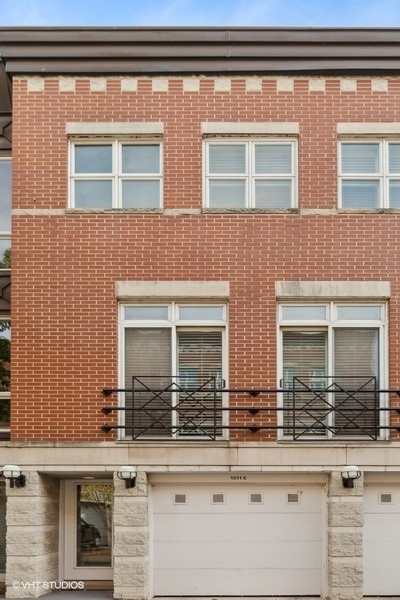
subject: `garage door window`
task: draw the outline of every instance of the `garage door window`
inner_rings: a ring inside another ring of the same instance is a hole
[[[385,336],[385,310],[383,305],[344,305],[329,303],[321,305],[284,305],[280,307],[282,372],[281,385],[291,391],[283,395],[283,417],[284,433],[297,439],[315,437],[345,437],[369,438],[379,435],[380,416],[378,408],[384,400],[378,392],[384,378]]]

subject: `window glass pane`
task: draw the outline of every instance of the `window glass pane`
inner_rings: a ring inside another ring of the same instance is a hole
[[[179,436],[213,436],[222,434],[220,427],[222,421],[220,408],[222,403],[221,394],[215,394],[214,389],[222,387],[222,331],[177,331],[177,350],[178,382],[181,389],[178,400],[179,406],[177,413],[177,425],[179,429]]]
[[[10,392],[10,369],[11,347],[11,325],[9,320],[0,320],[0,392]],[[1,418],[1,411],[0,409],[0,421],[5,420]]]
[[[125,367],[126,385],[128,388],[132,387],[132,376],[163,376],[170,380],[171,374],[171,330],[167,328],[127,328],[125,332]]]
[[[291,174],[292,170],[292,146],[287,144],[283,145],[275,144],[264,145],[258,144],[254,147],[255,153],[255,174]]]
[[[0,238],[0,268],[11,268],[11,238]]]
[[[93,181],[86,180],[84,181],[75,181],[75,208],[112,208],[112,182],[108,180],[100,181],[93,180]]]
[[[88,567],[92,568],[111,567],[112,563],[112,546],[113,484],[103,483],[89,483],[77,485],[77,526],[76,537],[77,543],[76,554],[78,567]]]
[[[246,170],[246,145],[230,144],[219,144],[217,145],[209,145],[209,174],[244,174]]]
[[[282,320],[297,320],[316,321],[326,320],[326,306],[322,305],[298,306],[293,306],[287,305],[282,307]]]
[[[379,372],[379,342],[378,329],[360,329],[352,328],[346,329],[336,328],[334,332],[335,377],[350,377],[350,385],[356,385],[356,378],[364,377],[366,379],[373,377],[377,377]]]
[[[341,153],[342,173],[379,173],[379,143],[369,144],[341,144]]]
[[[285,387],[291,387],[293,381],[293,377],[302,377],[306,378],[318,376],[324,377],[326,375],[327,345],[327,332],[305,331],[283,331],[283,357],[284,377]]]
[[[400,173],[400,144],[396,143],[397,144],[393,143],[389,144],[389,173]]]
[[[125,433],[134,437],[170,437],[172,395],[170,391],[162,392],[162,390],[171,384],[171,330],[167,328],[126,328],[125,333],[125,385],[127,389],[135,388],[134,397],[131,393],[125,392],[125,406],[134,410],[125,412]],[[132,377],[136,377],[134,383]]]
[[[208,321],[219,320],[224,320],[223,307],[221,306],[179,306],[179,320],[204,320]]]
[[[139,174],[148,173],[154,173],[158,174],[160,171],[160,149],[159,145],[122,145],[122,173],[135,173]]]
[[[400,181],[398,180],[392,180],[390,181],[389,182],[389,207],[392,208],[400,208]]]
[[[246,184],[245,180],[211,180],[209,183],[209,206],[212,208],[245,208],[246,204]]]
[[[112,173],[112,145],[77,145],[75,148],[75,173]]]
[[[381,306],[337,306],[337,313],[338,319],[343,320],[381,320]]]
[[[284,408],[288,408],[283,415],[284,424],[287,428],[285,432],[293,434],[297,437],[304,436],[326,436],[326,407],[323,394],[312,391],[324,389],[326,384],[327,364],[327,331],[283,331],[283,388],[292,389],[294,385],[299,391],[294,394],[290,393],[284,394]]]
[[[122,182],[122,208],[160,208],[160,182],[151,180],[140,181],[134,180],[126,180]]]
[[[279,180],[259,180],[255,182],[255,208],[291,208],[291,193],[292,185],[291,181]]]
[[[377,401],[379,403],[374,391],[375,385],[379,386],[378,381],[373,379],[379,375],[379,329],[347,329],[336,328],[334,332],[334,380],[338,390],[332,399],[335,404],[335,433],[342,436],[359,435],[375,435],[379,417],[374,409]],[[340,388],[344,389],[341,393]]]
[[[344,180],[342,183],[342,208],[358,208],[371,209],[379,207],[380,188],[380,184],[378,180]]]
[[[11,159],[0,159],[0,231],[7,232],[11,232],[11,215],[12,193],[12,164]]]
[[[168,306],[149,306],[145,305],[143,306],[129,306],[125,307],[124,312],[126,320],[168,320]]]
[[[215,377],[217,386],[220,387],[222,376],[222,332],[186,331],[178,331],[178,366],[179,382],[182,387],[197,388],[206,384],[211,378]]]

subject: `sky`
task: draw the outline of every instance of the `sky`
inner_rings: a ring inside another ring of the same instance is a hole
[[[400,27],[400,0],[1,0],[0,11],[0,26],[163,26],[218,26],[323,27]]]

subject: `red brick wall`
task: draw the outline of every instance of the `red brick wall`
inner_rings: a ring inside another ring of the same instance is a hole
[[[103,434],[99,426],[112,419],[99,413],[105,401],[100,392],[103,387],[117,385],[117,302],[115,296],[115,280],[222,280],[230,282],[229,327],[230,348],[229,365],[231,387],[276,386],[276,280],[390,280],[390,385],[400,387],[399,358],[399,248],[400,214],[204,214],[182,215],[145,214],[25,214],[20,210],[13,216],[13,276],[12,437],[13,441],[36,440],[110,440],[114,434]],[[390,80],[388,92],[372,92],[369,79],[359,79],[357,92],[341,92],[339,79],[327,79],[325,92],[309,92],[307,79],[295,80],[295,92],[277,92],[274,79],[265,79],[263,92],[246,92],[244,79],[233,79],[231,92],[214,92],[213,79],[202,78],[199,92],[182,92],[182,81],[171,79],[168,92],[153,92],[150,79],[139,80],[137,92],[121,92],[119,78],[109,79],[107,93],[90,91],[87,79],[78,79],[75,92],[60,92],[57,78],[45,79],[45,91],[28,91],[25,78],[14,82],[13,156],[14,209],[65,209],[67,202],[68,144],[64,125],[69,121],[162,121],[164,125],[164,208],[202,208],[202,143],[199,123],[206,121],[287,121],[300,123],[299,150],[299,206],[304,209],[334,209],[337,205],[336,123],[361,121],[384,122],[400,121],[400,79]],[[267,439],[269,434],[239,434],[252,440]],[[240,404],[254,400],[241,397]]]

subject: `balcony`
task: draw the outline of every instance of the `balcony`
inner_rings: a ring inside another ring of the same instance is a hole
[[[181,441],[185,440],[212,441],[224,439],[233,432],[246,432],[250,434],[266,431],[270,436],[295,441],[350,441],[359,440],[366,441],[384,439],[391,430],[400,432],[400,390],[379,389],[377,379],[373,377],[294,377],[290,388],[263,388],[259,389],[239,388],[230,389],[218,387],[213,377],[203,381],[182,381],[179,377],[133,376],[130,389],[106,388],[102,391],[105,397],[119,396],[119,403],[104,406],[101,411],[106,415],[114,414],[115,422],[103,424],[102,430],[107,433],[118,429],[121,439],[145,441]]]

